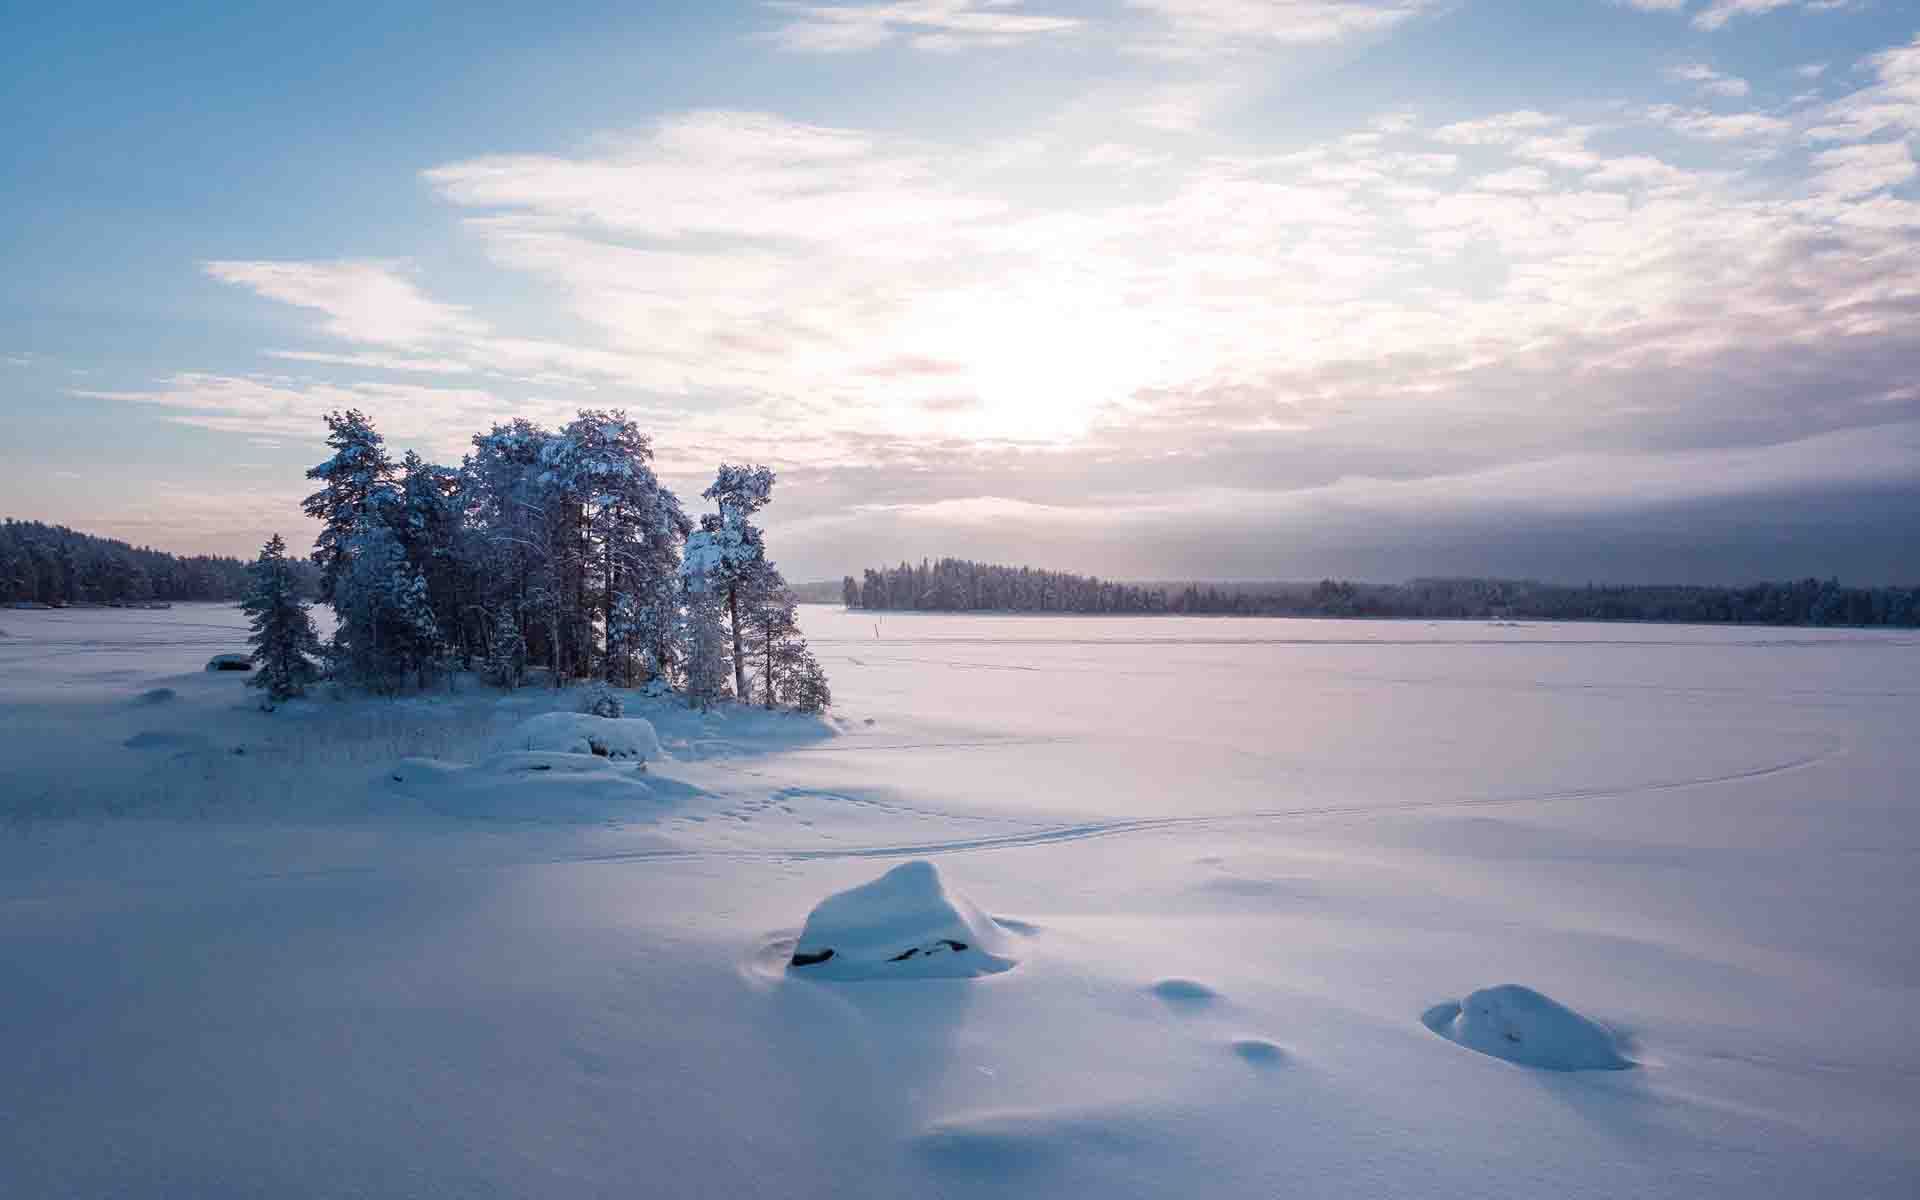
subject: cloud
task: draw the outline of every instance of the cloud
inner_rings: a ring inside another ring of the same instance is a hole
[[[804,4],[777,0],[765,6],[786,16],[787,21],[766,35],[777,45],[791,51],[811,53],[844,53],[868,50],[898,42],[919,50],[946,51],[1012,44],[1034,38],[1067,33],[1082,26],[1078,19],[1028,12],[1023,0],[904,0],[875,4]]]
[[[1747,96],[1751,89],[1747,81],[1741,78],[1721,73],[1703,63],[1694,62],[1679,65],[1668,69],[1665,74],[1671,81],[1695,83],[1701,92],[1711,95],[1736,98]]]
[[[523,399],[509,400],[486,390],[373,383],[338,385],[279,377],[179,373],[146,390],[74,390],[76,396],[146,405],[162,409],[173,422],[225,433],[282,436],[305,444],[316,443],[324,432],[324,413],[353,407],[367,412],[391,440],[457,459],[472,434],[517,414],[563,420],[568,406]]]
[[[1241,85],[1225,80],[1162,85],[1150,90],[1132,110],[1134,117],[1144,126],[1166,132],[1183,133],[1197,130],[1230,105],[1242,92]]]
[[[1434,7],[1434,0],[1126,0],[1128,7],[1145,13],[1159,22],[1158,34],[1139,42],[1139,48],[1157,54],[1180,57],[1207,55],[1228,48],[1255,48],[1335,43],[1356,37],[1383,33]]]
[[[1823,113],[1823,123],[1807,132],[1809,141],[1856,141],[1891,132],[1909,136],[1920,135],[1920,34],[1911,42],[1873,55],[1863,64],[1873,72],[1874,83],[1831,103]]]
[[[1708,6],[1694,16],[1691,23],[1697,30],[1714,31],[1723,28],[1736,17],[1761,15],[1789,8],[1796,8],[1813,12],[1842,10],[1859,7],[1857,0],[1713,0]]]
[[[1781,137],[1791,132],[1792,123],[1780,118],[1757,112],[1723,114],[1701,109],[1684,109],[1671,105],[1653,105],[1641,110],[1643,116],[1676,132],[1690,137],[1713,141],[1731,141]]]
[[[1915,177],[1920,172],[1905,140],[1842,147],[1817,153],[1813,157],[1815,189],[1848,197],[1855,197],[1898,186]]]
[[[264,351],[267,357],[302,363],[341,366],[400,372],[438,374],[472,374],[479,370],[474,365],[457,359],[360,352],[351,353],[281,350]]]
[[[431,300],[403,275],[399,264],[369,260],[319,263],[291,261],[211,261],[202,265],[207,274],[224,282],[245,286],[267,298],[324,313],[326,331],[345,340],[411,348],[450,334],[483,334],[486,328],[463,307]]]
[[[1120,512],[1160,554],[1221,518],[1252,543],[1260,520],[1305,539],[1370,538],[1361,515],[1413,529],[1425,510],[1482,533],[1500,513],[1522,513],[1537,531],[1576,513],[1730,503],[1734,494],[1900,488],[1920,478],[1910,426],[1920,419],[1920,393],[1895,387],[1920,365],[1920,217],[1903,133],[1919,108],[1920,43],[1872,57],[1857,91],[1803,107],[1764,111],[1614,105],[1600,125],[1541,110],[1491,111],[1440,124],[1400,111],[1278,149],[1215,129],[1205,138],[1156,135],[1118,105],[1085,123],[1037,126],[1023,142],[944,143],[754,112],[691,111],[555,153],[482,156],[434,165],[424,177],[506,278],[547,298],[584,332],[570,342],[519,336],[512,323],[423,299],[431,316],[340,324],[357,310],[335,295],[249,275],[238,282],[305,307],[346,347],[274,352],[289,369],[473,377],[344,383],[301,377],[187,374],[110,395],[210,429],[312,442],[327,407],[366,407],[401,445],[421,440],[456,455],[465,436],[510,412],[563,421],[588,385],[656,427],[663,473],[691,481],[721,456],[762,458],[783,470],[782,516],[798,537],[792,565],[837,568],[834,545],[882,548],[976,528],[1036,530],[1027,558],[1089,527],[1081,512]],[[331,279],[357,264],[279,264],[293,280]],[[1682,65],[1679,81],[1706,86],[1726,78]],[[1208,121],[1199,102],[1160,134]]]

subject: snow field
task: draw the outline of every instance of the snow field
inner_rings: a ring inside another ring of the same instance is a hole
[[[259,715],[236,678],[197,674],[213,647],[128,649],[116,628],[14,633],[0,654],[0,772],[58,786],[0,837],[0,1010],[14,1068],[1,1077],[0,1188],[6,1194],[883,1196],[1912,1196],[1920,1182],[1920,1053],[1910,1015],[1920,972],[1910,932],[1916,904],[1912,638],[1800,631],[1468,627],[1330,622],[1014,620],[888,616],[885,627],[810,608],[807,635],[831,671],[840,712],[824,723],[730,708],[701,716],[633,696],[665,752],[645,765],[549,750],[490,754],[498,736],[579,696],[472,691],[398,702],[307,701]],[[787,965],[820,908],[827,940],[879,948],[989,921],[1014,966],[966,978],[830,979]],[[1636,1070],[1544,1070],[1465,1051],[1421,1019],[1449,996],[1463,1011],[1436,1023],[1464,1041],[1557,1046],[1586,1024],[1623,1037]],[[1564,1008],[1505,1006],[1474,1017],[1477,988],[1509,978]],[[114,821],[103,798],[172,778],[180,792]],[[203,737],[206,750],[124,745],[139,735]],[[915,859],[930,864],[840,907]]]

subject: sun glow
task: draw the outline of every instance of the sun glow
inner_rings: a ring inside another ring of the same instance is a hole
[[[950,297],[927,308],[905,340],[931,360],[953,364],[953,371],[900,390],[896,410],[918,432],[977,440],[1059,443],[1081,439],[1099,422],[1102,413],[1167,376],[1172,355],[1146,312],[1129,312],[1105,298],[1072,288],[1054,287],[1007,295]]]

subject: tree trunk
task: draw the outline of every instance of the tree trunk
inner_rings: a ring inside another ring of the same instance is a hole
[[[736,687],[736,695],[742,703],[751,704],[751,698],[747,691],[744,670],[744,659],[737,600],[737,585],[729,588],[728,603],[732,637],[733,659]]]

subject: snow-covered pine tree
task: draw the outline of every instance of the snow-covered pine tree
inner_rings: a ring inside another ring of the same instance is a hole
[[[457,642],[463,654],[468,651],[462,633],[461,610],[468,572],[462,562],[465,538],[461,472],[432,464],[410,449],[403,458],[395,516],[396,532],[409,562],[426,581],[432,618],[442,640],[452,649]]]
[[[281,536],[275,533],[264,546],[258,558],[248,568],[252,586],[240,606],[250,619],[250,643],[256,668],[247,685],[266,690],[263,707],[270,712],[277,703],[299,695],[319,673],[313,659],[321,651],[306,602],[298,595],[298,582]]]
[[[763,465],[740,466],[722,463],[712,484],[702,496],[715,502],[719,512],[701,519],[703,569],[726,612],[731,632],[736,695],[747,697],[746,668],[742,634],[742,598],[771,591],[768,575],[773,569],[766,557],[763,536],[749,518],[769,502],[775,474]],[[689,557],[693,552],[693,541],[689,540]]]
[[[496,608],[491,615],[488,642],[482,673],[487,682],[512,691],[524,682],[528,660],[526,643],[515,617],[504,605]]]
[[[689,706],[704,710],[729,695],[728,637],[722,595],[713,587],[709,535],[702,530],[691,535],[682,571],[683,587],[682,602],[677,615],[677,639],[683,687]]]
[[[303,500],[304,512],[324,523],[311,556],[320,570],[319,599],[332,603],[336,584],[347,568],[347,544],[361,529],[384,519],[398,498],[393,483],[393,467],[381,436],[363,413],[352,409],[327,414],[328,442],[335,454],[306,472],[308,478],[322,481],[321,489]]]
[[[797,638],[785,647],[777,667],[782,676],[780,683],[781,694],[789,707],[801,712],[816,713],[824,711],[832,702],[830,688],[824,670],[803,639]]]
[[[678,567],[677,544],[692,529],[672,492],[661,487],[651,468],[651,441],[620,411],[584,410],[557,436],[544,456],[551,486],[580,517],[584,591],[605,632],[600,674],[607,680],[628,675],[645,598],[671,586]],[[617,634],[627,635],[626,644],[617,644]]]
[[[780,665],[786,644],[799,636],[796,601],[794,595],[782,585],[742,596],[744,638],[751,663],[754,689],[743,698],[750,702],[756,692],[764,708],[774,709],[780,681]],[[768,571],[773,576],[777,581],[777,572]]]
[[[411,673],[421,685],[442,656],[442,642],[433,618],[426,579],[409,561],[393,531],[381,522],[360,527],[345,541],[340,558],[343,568],[335,582],[333,606],[338,620],[331,656],[336,664],[336,676],[382,693],[400,689]]]
[[[769,594],[755,594],[747,598],[746,634],[758,692],[764,707],[771,709],[780,703],[804,712],[819,712],[832,702],[825,675],[800,632],[796,598],[782,583]]]

